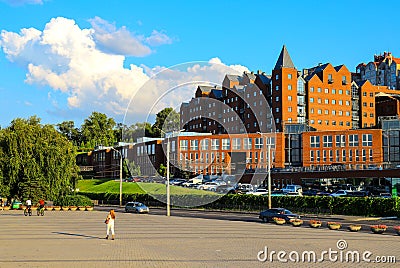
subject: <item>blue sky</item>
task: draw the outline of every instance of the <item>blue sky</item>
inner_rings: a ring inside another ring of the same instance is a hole
[[[161,94],[139,89],[155,74],[167,67],[188,62],[202,61],[208,65],[203,68],[186,68],[189,77],[207,80],[211,72],[218,72],[221,78],[226,70],[262,70],[270,74],[284,43],[286,45],[295,65],[299,70],[328,62],[334,65],[345,64],[351,72],[359,62],[370,62],[375,54],[391,51],[395,57],[400,57],[400,53],[397,16],[392,12],[399,9],[398,1],[387,1],[384,5],[375,1],[209,1],[115,1],[89,0],[81,1],[35,0],[0,0],[0,126],[5,127],[15,118],[36,115],[45,123],[55,124],[67,120],[73,120],[78,125],[94,111],[104,112],[118,122],[123,122],[126,107],[130,105],[140,111],[147,108],[141,106]],[[178,106],[181,101],[187,100],[195,93],[189,89],[185,94],[178,94],[162,104]],[[169,77],[157,82],[180,81],[171,73]],[[212,69],[213,64],[227,68]],[[144,118],[137,116],[138,122]]]

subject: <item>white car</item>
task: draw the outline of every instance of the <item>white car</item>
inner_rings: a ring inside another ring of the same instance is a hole
[[[254,191],[248,192],[245,194],[258,195],[266,195],[268,194],[268,190],[264,188],[259,188]]]
[[[216,191],[216,190],[219,185],[217,183],[213,182],[207,182],[204,184],[202,184],[197,187],[199,190],[203,190]]]

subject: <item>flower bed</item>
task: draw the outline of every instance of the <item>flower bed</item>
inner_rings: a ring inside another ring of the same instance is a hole
[[[273,219],[276,224],[281,225],[285,224],[286,222],[286,220],[282,218],[274,217]]]
[[[353,225],[349,225],[348,228],[351,232],[356,232],[360,231],[362,227],[360,226],[362,225],[351,224]]]
[[[400,235],[400,226],[394,226],[394,228],[397,234]]]
[[[299,219],[291,219],[290,222],[292,225],[293,226],[298,227],[302,225],[303,224],[303,220]]]
[[[322,224],[322,222],[318,220],[310,220],[309,222],[309,226],[315,228],[319,228]]]
[[[380,234],[384,233],[387,229],[387,226],[385,225],[372,225],[371,228],[371,230],[373,233]]]
[[[339,230],[341,227],[341,223],[335,222],[328,222],[327,224],[329,229],[332,230]]]

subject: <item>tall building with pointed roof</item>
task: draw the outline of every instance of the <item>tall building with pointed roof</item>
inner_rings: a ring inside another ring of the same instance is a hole
[[[285,45],[284,44],[281,51],[272,73],[272,97],[271,104],[272,112],[274,116],[276,129],[281,132],[284,131],[285,124],[296,123],[305,123],[305,102],[304,79],[299,76],[291,58]]]

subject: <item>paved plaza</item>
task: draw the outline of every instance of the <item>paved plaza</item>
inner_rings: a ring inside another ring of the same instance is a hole
[[[158,215],[141,215],[118,212],[116,222],[116,241],[105,240],[105,226],[104,221],[107,211],[46,211],[45,217],[31,216],[24,217],[22,211],[0,211],[0,240],[1,246],[0,267],[154,267],[317,267],[354,267],[362,265],[368,267],[393,267],[399,265],[400,257],[399,245],[400,237],[392,233],[379,235],[366,232],[354,233],[345,230],[337,231],[304,227],[281,226],[256,222],[250,222],[189,218],[173,216],[169,217]],[[396,256],[397,264],[365,263],[361,259],[359,263],[344,263],[344,257],[348,251],[357,251],[361,255],[368,250],[373,254],[367,257],[372,260],[377,256]],[[338,251],[337,261],[330,261],[326,254],[323,262],[309,263],[301,263],[301,256],[306,251],[314,251],[318,259],[323,251],[330,251]],[[286,264],[279,261],[275,253],[273,262],[268,258],[263,262],[258,261],[266,258],[265,249],[270,255],[271,251],[287,252],[280,258],[288,260]],[[295,250],[300,256],[300,264],[289,259],[289,254],[292,259],[296,259]],[[342,250],[338,249],[337,241],[342,240],[340,246]],[[340,254],[344,256],[340,263]]]

